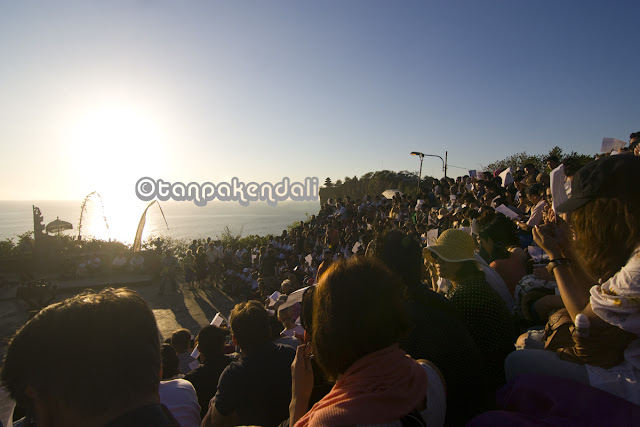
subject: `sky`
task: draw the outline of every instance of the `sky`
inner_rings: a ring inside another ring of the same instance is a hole
[[[628,141],[629,133],[640,130],[640,33],[637,28],[639,1],[544,0],[422,1],[333,0],[313,1],[177,1],[173,0],[83,1],[1,1],[0,7],[0,200],[80,200],[94,189],[110,200],[136,201],[135,184],[141,176],[173,182],[229,182],[233,176],[244,182],[278,182],[285,176],[297,181],[309,177],[342,179],[384,169],[418,171],[419,161],[411,150],[448,158],[450,176],[459,176],[515,153],[545,154],[557,144],[566,152],[597,153],[604,136]],[[442,161],[425,157],[422,175],[442,176]]]

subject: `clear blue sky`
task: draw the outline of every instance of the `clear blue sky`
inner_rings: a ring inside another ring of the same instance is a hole
[[[565,150],[591,154],[599,150],[602,137],[614,137],[627,141],[630,132],[640,130],[639,1],[456,1],[218,1],[131,0],[125,1],[0,1],[0,140],[2,152],[0,199],[80,199],[92,190],[132,200],[135,181],[144,175],[171,181],[221,182],[236,176],[243,181],[278,181],[284,176],[340,179],[382,169],[418,171],[418,159],[409,155],[412,150],[443,156],[447,150],[451,165],[475,169],[521,150],[541,155],[557,144]],[[425,159],[423,174],[442,176],[440,159]],[[450,169],[449,175],[462,175],[464,169]]]

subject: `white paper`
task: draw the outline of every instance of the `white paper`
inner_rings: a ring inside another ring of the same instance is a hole
[[[356,242],[353,247],[352,250],[352,251],[354,254],[357,253],[359,248],[360,248],[361,244],[360,242]]]
[[[427,246],[430,246],[435,245],[438,237],[439,232],[438,228],[433,228],[427,232]]]
[[[537,246],[528,246],[527,250],[529,254],[532,258],[535,263],[539,263],[543,261],[545,259],[549,259],[548,255],[544,251],[543,249]]]
[[[191,358],[192,357],[196,359],[197,359],[200,354],[198,348],[197,344],[191,354]]]
[[[309,266],[311,266],[313,258],[311,254],[308,254],[305,258],[305,260]]]
[[[305,291],[310,287],[308,286],[306,287],[305,287],[295,291],[288,296],[287,301],[278,308],[279,311],[287,308],[292,306],[297,303],[302,302],[303,295]]]
[[[277,291],[275,291],[268,297],[271,302],[269,305],[270,306],[274,305],[278,300],[281,294]]]
[[[512,219],[518,218],[519,216],[517,213],[508,208],[505,205],[501,205],[496,208],[496,212],[497,211],[503,214],[509,218]]]
[[[620,140],[615,138],[603,138],[601,148],[601,152],[606,153],[608,153],[614,150],[617,150],[626,146],[626,142]]]
[[[214,317],[210,323],[210,325],[217,326],[215,327],[220,327],[226,320],[220,313],[217,313]]]
[[[198,360],[196,360],[188,364],[188,367],[192,370],[199,368],[200,364]]]
[[[550,187],[552,195],[552,206],[553,210],[557,212],[557,207],[561,204],[568,200],[568,198],[565,187],[565,182],[566,178],[564,170],[564,165],[561,164],[550,173]]]
[[[502,187],[506,187],[513,183],[514,181],[511,171],[511,170],[510,166],[498,175],[502,178]]]

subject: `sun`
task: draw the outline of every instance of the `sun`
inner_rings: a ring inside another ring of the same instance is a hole
[[[141,111],[126,105],[106,105],[94,109],[78,119],[72,133],[73,146],[77,153],[84,157],[90,157],[94,162],[112,164],[119,164],[132,157],[137,158],[147,156],[156,151],[163,138],[158,129],[158,123],[154,123],[151,117]]]
[[[72,161],[70,171],[77,179],[91,187],[90,191],[96,190],[100,192],[111,193],[128,190],[140,178],[140,174],[149,169],[162,170],[165,163],[167,145],[162,123],[149,112],[128,103],[112,103],[96,106],[74,117],[69,138]]]

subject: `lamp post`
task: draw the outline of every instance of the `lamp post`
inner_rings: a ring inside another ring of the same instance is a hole
[[[421,172],[423,157],[426,156],[432,157],[436,157],[440,158],[443,164],[444,179],[445,178],[447,178],[447,161],[440,156],[438,155],[426,154],[419,152],[415,152],[415,151],[410,153],[411,155],[415,155],[420,156],[420,169],[418,187],[418,192],[420,188]],[[448,152],[445,152],[445,158],[448,157]]]
[[[411,155],[415,155],[419,156],[420,160],[419,176],[418,185],[418,195],[420,192],[421,172],[422,167],[423,157],[426,155],[420,152],[411,152]]]

